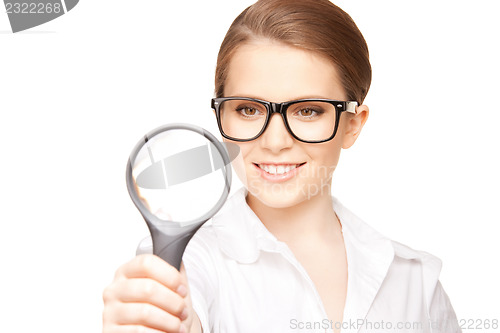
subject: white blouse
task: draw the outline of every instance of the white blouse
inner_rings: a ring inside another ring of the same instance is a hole
[[[321,299],[310,277],[285,243],[278,240],[266,228],[246,203],[247,189],[243,188],[230,197],[219,213],[199,229],[188,245],[183,257],[194,309],[200,319],[204,332],[244,333],[271,332],[333,332],[334,326],[341,327],[343,332],[461,332],[452,306],[438,279],[442,261],[428,253],[414,250],[404,245],[390,240],[378,233],[342,205],[336,198],[332,198],[333,207],[340,221],[346,249],[348,269],[348,286],[342,324],[329,321]]]

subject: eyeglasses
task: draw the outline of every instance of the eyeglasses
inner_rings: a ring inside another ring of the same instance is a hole
[[[303,99],[279,103],[275,103],[257,99],[242,97],[226,97],[224,98],[212,98],[211,105],[216,114],[219,129],[223,137],[235,141],[250,141],[258,138],[266,129],[273,114],[277,113],[281,114],[287,131],[298,141],[309,143],[321,143],[333,139],[337,131],[340,117],[342,112],[356,113],[357,101],[340,101],[325,99]]]

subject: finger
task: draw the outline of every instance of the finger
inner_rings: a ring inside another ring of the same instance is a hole
[[[110,321],[120,325],[125,325],[142,326],[166,332],[179,332],[181,325],[181,320],[174,316],[153,305],[145,303],[123,303],[117,302],[112,308],[108,310],[111,313],[109,315]]]
[[[136,279],[124,279],[116,283],[115,287],[116,289],[115,296],[118,301],[129,303],[149,303],[163,310],[184,320],[187,315],[186,303],[185,299],[175,292],[156,281],[151,279],[138,278]]]
[[[149,278],[159,282],[175,292],[181,284],[181,277],[178,270],[157,256],[149,254],[145,254],[137,256],[129,262],[118,269],[117,273],[117,277],[134,278]]]

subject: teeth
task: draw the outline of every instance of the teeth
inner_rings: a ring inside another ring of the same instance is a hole
[[[281,175],[289,172],[297,167],[299,165],[275,165],[259,164],[258,166],[262,169],[268,173],[275,175]]]

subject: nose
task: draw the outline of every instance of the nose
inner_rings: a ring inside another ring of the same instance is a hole
[[[260,143],[262,148],[268,149],[275,153],[277,153],[282,150],[291,147],[293,143],[293,138],[287,130],[281,115],[277,113],[272,114],[267,127],[260,139]]]

